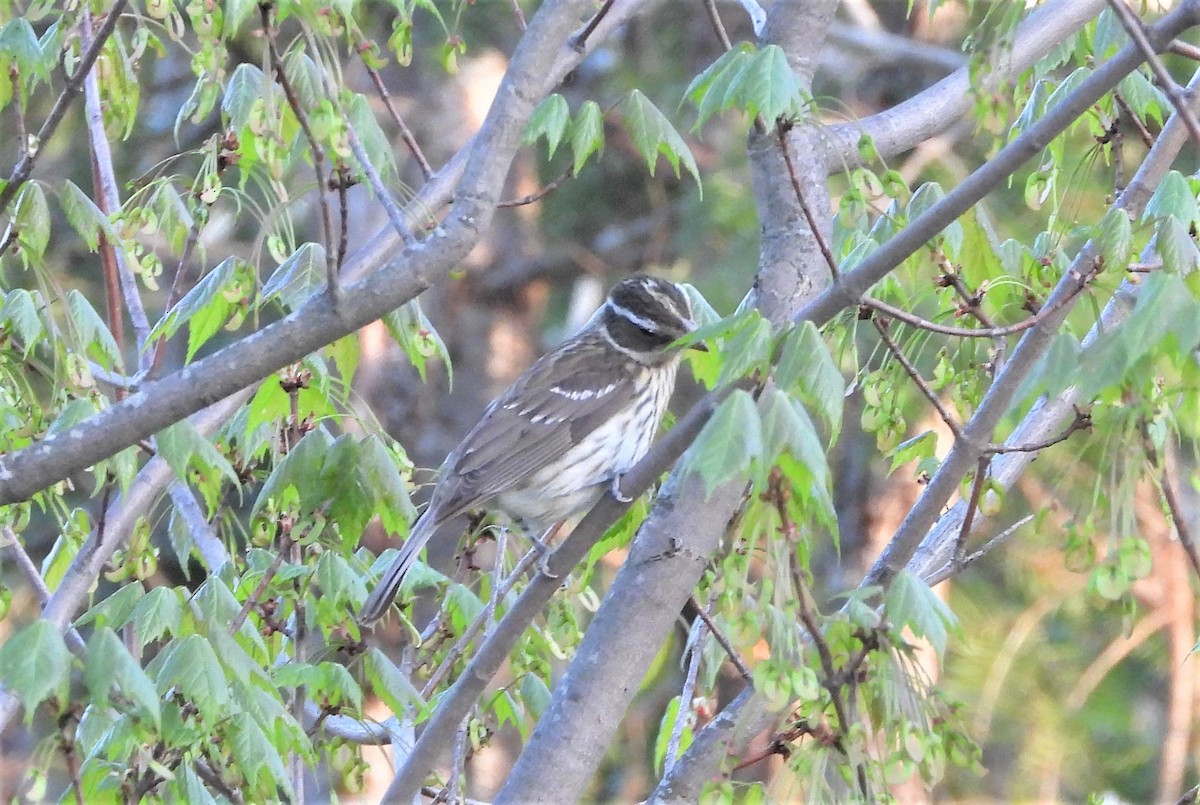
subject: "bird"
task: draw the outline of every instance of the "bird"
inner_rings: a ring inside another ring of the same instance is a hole
[[[468,511],[494,503],[521,526],[550,533],[563,522],[591,508],[610,487],[617,493],[620,477],[647,454],[673,391],[683,349],[677,342],[697,329],[690,298],[679,284],[649,274],[635,274],[615,284],[601,307],[581,330],[536,361],[487,407],[483,415],[442,464],[428,506],[359,611],[359,622],[368,626],[387,614],[406,574],[440,525]],[[691,346],[704,350],[702,341]]]

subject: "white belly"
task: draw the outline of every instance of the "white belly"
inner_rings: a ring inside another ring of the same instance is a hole
[[[672,362],[665,366],[643,369],[652,392],[640,403],[616,415],[589,434],[562,457],[532,475],[527,483],[499,495],[499,503],[510,514],[526,522],[544,528],[590,509],[610,485],[614,476],[622,474],[638,462],[648,451],[656,434],[674,386],[677,363]]]

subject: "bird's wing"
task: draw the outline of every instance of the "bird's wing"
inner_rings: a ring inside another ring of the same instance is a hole
[[[523,481],[539,469],[562,457],[576,444],[628,404],[636,382],[625,361],[605,360],[609,354],[602,344],[572,342],[567,349],[551,352],[538,361],[518,382],[493,403],[443,466],[431,508],[436,508],[439,521],[476,506]]]

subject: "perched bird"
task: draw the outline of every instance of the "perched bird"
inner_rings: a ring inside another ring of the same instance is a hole
[[[675,282],[636,274],[614,286],[604,304],[581,331],[538,360],[486,409],[485,414],[444,461],[428,507],[364,604],[359,621],[369,624],[381,618],[388,610],[405,576],[436,529],[449,519],[492,501],[524,526],[546,530],[590,508],[613,483],[647,453],[674,388],[681,350],[672,343],[696,329],[688,296]]]

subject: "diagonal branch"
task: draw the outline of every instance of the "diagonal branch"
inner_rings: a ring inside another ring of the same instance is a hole
[[[389,223],[346,261],[345,280],[355,282],[342,287],[341,304],[335,307],[324,294],[312,298],[292,314],[179,371],[143,386],[138,393],[55,437],[0,458],[0,505],[23,500],[45,487],[114,454],[226,396],[259,381],[284,366],[387,314],[447,275],[471,249],[488,222],[529,115],[537,101],[584,57],[566,43],[555,51],[553,42],[565,43],[571,29],[591,4],[586,0],[559,0],[543,6],[538,15],[548,21],[534,27],[515,52],[508,74],[483,127],[460,153],[426,184],[406,208],[415,215],[441,208],[453,197],[454,208],[428,240],[404,247]],[[637,13],[648,0],[618,0],[587,41],[590,48]]]
[[[37,156],[55,132],[76,94],[82,89],[85,78],[89,74],[105,43],[112,34],[128,0],[116,0],[89,47],[85,50],[74,73],[69,76],[63,89],[35,138],[34,143],[25,142],[21,144],[22,153],[0,192],[0,212],[4,211],[31,174]]]

